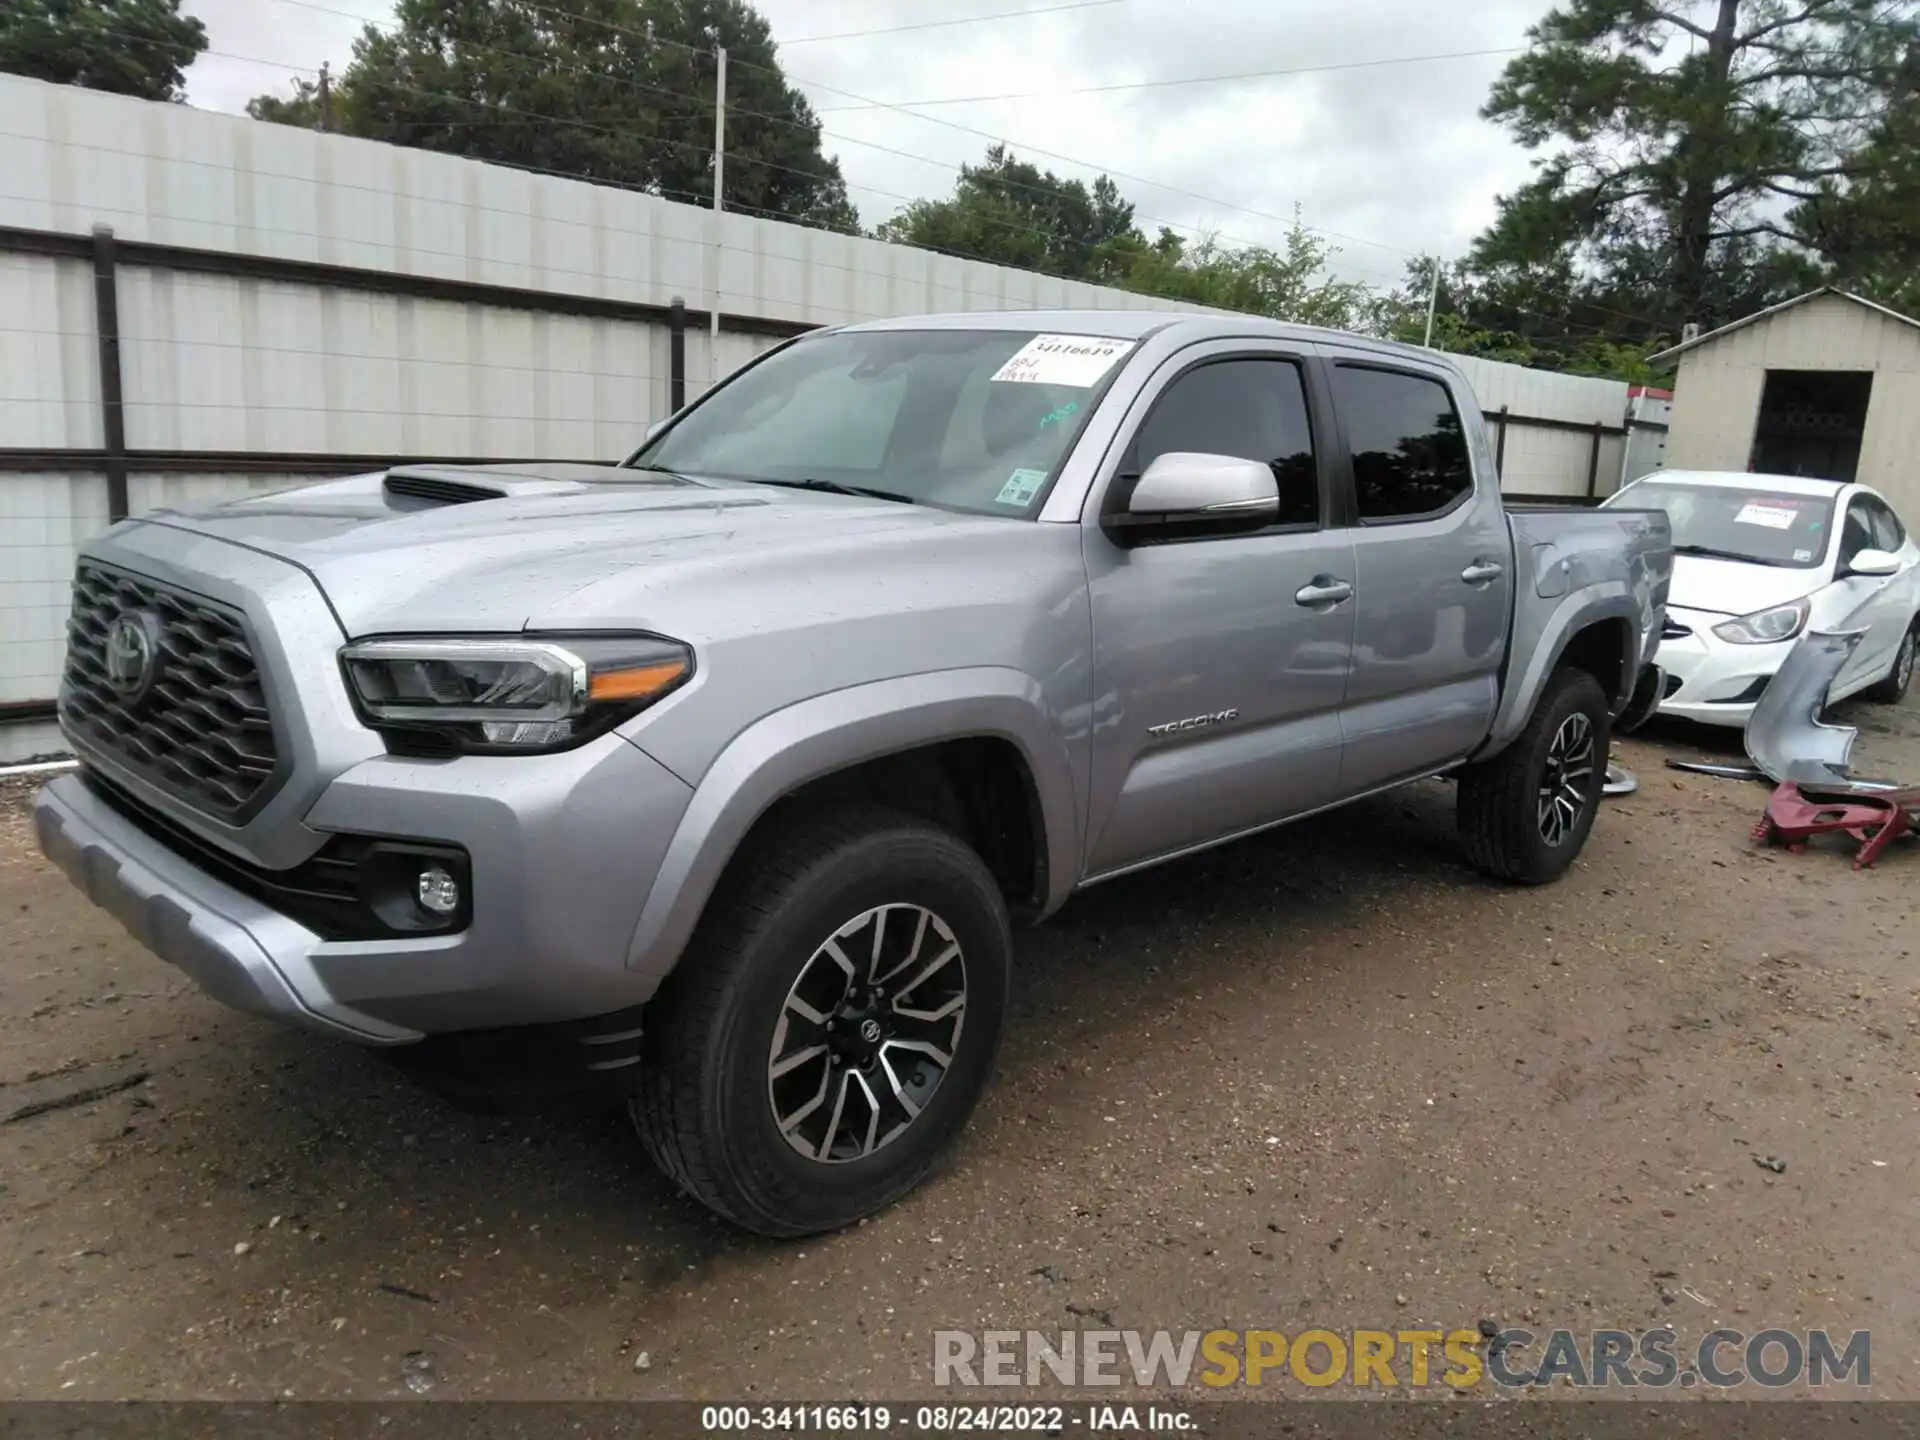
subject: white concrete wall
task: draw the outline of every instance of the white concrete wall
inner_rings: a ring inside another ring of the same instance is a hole
[[[1511,414],[1619,428],[1627,411],[1629,385],[1623,382],[1564,375],[1473,357],[1454,357],[1474,386],[1483,410],[1492,418],[1504,405]],[[1585,497],[1592,447],[1591,436],[1572,432],[1510,424],[1502,452],[1502,488],[1508,493],[1539,496]],[[1604,496],[1618,487],[1624,456],[1624,439],[1610,435],[1602,439],[1594,493]]]

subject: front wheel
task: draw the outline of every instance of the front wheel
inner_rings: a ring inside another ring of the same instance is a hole
[[[1511,745],[1494,757],[1461,773],[1458,797],[1458,825],[1471,863],[1499,880],[1538,885],[1561,877],[1580,852],[1593,825],[1607,770],[1610,742],[1610,716],[1607,698],[1596,678],[1583,671],[1562,668],[1551,678],[1528,725]]]
[[[644,1144],[669,1177],[722,1216],[757,1233],[787,1238],[840,1228],[887,1206],[915,1187],[968,1120],[997,1055],[1006,1013],[1012,945],[1004,900],[983,861],[955,835],[879,808],[802,816],[757,839],[735,862],[690,946],[649,1011],[639,1084],[630,1110]]]
[[[1898,704],[1904,699],[1910,687],[1915,669],[1916,649],[1920,642],[1917,638],[1920,626],[1911,627],[1903,637],[1889,674],[1864,692],[1864,698],[1877,703]]]

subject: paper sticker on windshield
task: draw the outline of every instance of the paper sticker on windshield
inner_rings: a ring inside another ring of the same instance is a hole
[[[1734,517],[1736,523],[1756,525],[1779,530],[1791,529],[1799,517],[1798,509],[1748,501]]]
[[[1810,549],[1796,549],[1793,553],[1793,558],[1796,563],[1805,563],[1814,559],[1814,551]]]
[[[996,497],[996,503],[1013,506],[1024,506],[1029,503],[1045,481],[1046,474],[1044,470],[1021,468],[1013,471]]]
[[[1035,383],[1087,388],[1096,384],[1112,365],[1132,349],[1134,342],[1100,337],[1066,335],[1039,335],[1028,342],[992,376],[992,381],[1007,383]]]

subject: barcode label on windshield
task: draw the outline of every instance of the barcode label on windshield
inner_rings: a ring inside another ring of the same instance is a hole
[[[1085,388],[1094,386],[1115,362],[1133,348],[1133,342],[1099,337],[1067,335],[1039,335],[1030,340],[991,377],[994,382],[1033,383]]]
[[[1756,525],[1779,530],[1791,529],[1799,518],[1799,511],[1794,508],[1750,502],[1743,506],[1734,518],[1737,523]]]

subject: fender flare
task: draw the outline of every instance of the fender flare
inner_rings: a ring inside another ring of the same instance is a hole
[[[1635,629],[1640,614],[1634,597],[1625,585],[1617,582],[1588,589],[1580,604],[1556,609],[1532,647],[1523,670],[1508,672],[1506,688],[1489,737],[1471,759],[1484,760],[1501,751],[1515,739],[1528,723],[1550,678],[1564,656],[1573,637],[1596,624],[1613,620],[1626,626],[1628,652],[1622,655],[1624,694],[1609,695],[1609,703],[1616,711],[1631,694],[1639,672],[1638,638]]]
[[[1019,749],[1035,784],[1047,856],[1048,912],[1064,901],[1077,879],[1081,846],[1077,794],[1061,725],[1047,712],[1040,684],[1021,671],[999,667],[972,667],[893,678],[813,697],[767,715],[731,739],[701,777],[662,860],[629,945],[626,966],[658,983],[677,963],[726,867],[751,829],[773,804],[803,784],[866,761],[931,744],[977,737],[1003,738]],[[644,730],[633,741],[644,750]]]

